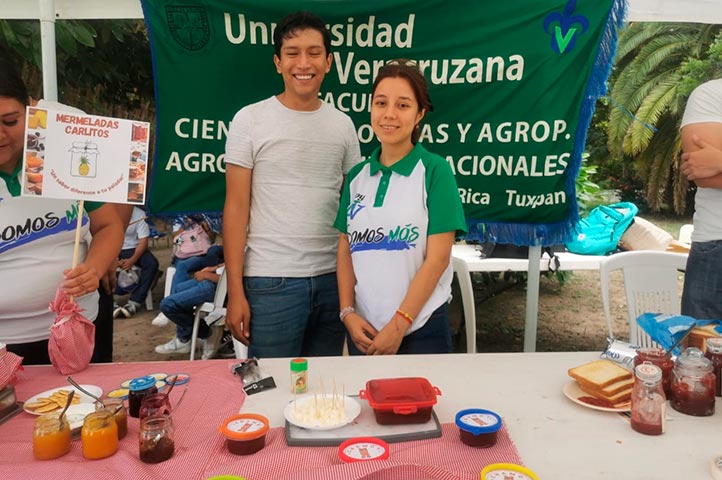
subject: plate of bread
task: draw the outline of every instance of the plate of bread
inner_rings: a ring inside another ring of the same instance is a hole
[[[24,410],[33,415],[39,415],[59,411],[64,407],[71,390],[75,391],[74,397],[71,402],[71,405],[81,404],[86,403],[93,404],[95,400],[72,386],[66,386],[51,389],[35,395],[28,399],[24,404]],[[102,396],[103,390],[98,386],[85,384],[80,386],[98,397]]]
[[[616,412],[626,412],[631,410],[631,393],[634,382],[633,374],[621,366],[609,360],[597,360],[569,369],[567,374],[574,379],[563,386],[563,392],[570,400],[585,407],[601,411]]]

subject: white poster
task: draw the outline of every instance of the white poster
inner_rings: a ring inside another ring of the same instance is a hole
[[[65,112],[29,107],[26,113],[26,140],[22,178],[22,194],[45,197],[118,203],[141,204],[145,203],[149,136],[149,124],[145,122]]]

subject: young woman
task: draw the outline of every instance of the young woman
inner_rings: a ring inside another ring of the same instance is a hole
[[[48,350],[49,329],[56,315],[47,308],[59,285],[80,304],[87,319],[94,320],[98,311],[98,288],[100,280],[118,254],[123,238],[123,224],[114,206],[85,202],[88,219],[84,219],[82,239],[89,229],[94,237],[91,246],[81,240],[79,265],[71,270],[76,224],[74,211],[76,201],[21,196],[20,172],[25,141],[25,111],[29,101],[28,92],[14,66],[0,55],[0,217],[3,229],[0,238],[0,283],[2,290],[0,297],[0,342],[7,344],[8,350],[24,357],[24,365],[49,363]]]
[[[381,69],[372,87],[371,126],[381,144],[367,160],[351,169],[346,179],[335,225],[341,232],[337,256],[337,269],[341,316],[350,337],[349,350],[351,354],[443,353],[451,351],[451,338],[448,320],[448,302],[450,298],[452,274],[450,255],[456,232],[467,230],[457,186],[452,171],[444,159],[427,151],[418,141],[421,121],[432,108],[425,79],[412,60],[393,60]]]

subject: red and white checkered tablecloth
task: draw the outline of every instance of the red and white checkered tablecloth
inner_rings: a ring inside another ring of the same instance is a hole
[[[169,478],[180,479],[204,478],[211,453],[224,448],[224,437],[217,431],[224,419],[238,412],[245,398],[240,379],[230,373],[230,365],[236,361],[217,360],[213,361],[196,361],[93,365],[84,371],[72,376],[78,383],[98,385],[106,392],[118,388],[124,380],[153,373],[188,373],[190,377],[186,397],[174,415],[176,452],[170,460],[156,465],[143,464],[139,459],[138,446],[139,419],[128,417],[128,434],[120,443],[118,452],[112,456],[102,460],[87,460],[82,457],[80,439],[74,440],[70,452],[61,458],[48,461],[35,460],[32,453],[32,432],[35,416],[23,412],[0,426],[0,478],[4,480],[24,479],[81,480],[87,479],[136,480]],[[68,385],[65,377],[49,367],[28,367],[18,375],[16,390],[18,399],[23,400],[48,389]],[[177,385],[171,394],[172,403],[180,397],[185,385]]]

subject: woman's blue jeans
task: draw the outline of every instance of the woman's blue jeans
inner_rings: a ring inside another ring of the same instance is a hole
[[[160,308],[161,312],[167,316],[172,322],[176,324],[176,335],[182,341],[187,341],[191,338],[194,319],[194,307],[205,302],[213,302],[215,296],[216,284],[209,280],[198,281],[194,279],[190,279],[180,283],[177,286],[176,292],[166,297],[161,301]],[[209,334],[209,328],[205,321],[199,321],[198,338],[206,338]]]

